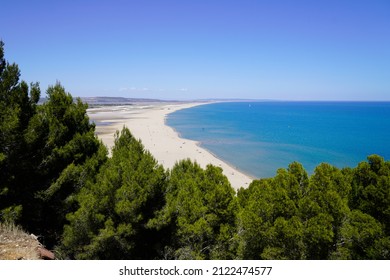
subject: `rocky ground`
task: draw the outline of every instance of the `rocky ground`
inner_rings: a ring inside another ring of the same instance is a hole
[[[38,240],[36,236],[32,234],[28,234],[19,228],[13,225],[3,224],[0,223],[0,260],[29,260],[50,259],[54,259],[54,254],[43,247]]]

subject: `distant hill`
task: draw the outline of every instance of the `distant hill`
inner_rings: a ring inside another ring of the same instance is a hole
[[[157,99],[134,98],[116,97],[81,97],[82,101],[89,104],[94,105],[102,104],[103,105],[111,105],[119,104],[123,105],[124,104],[143,103],[164,102],[164,101]]]
[[[130,105],[136,103],[146,103],[175,102],[179,102],[173,100],[171,101],[155,99],[137,98],[114,97],[81,97],[82,101],[89,104],[90,105]],[[41,104],[46,102],[47,98],[41,98],[39,102]]]

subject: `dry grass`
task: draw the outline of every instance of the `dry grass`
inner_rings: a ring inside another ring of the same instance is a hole
[[[40,244],[37,239],[33,236],[28,234],[15,225],[9,224],[4,224],[0,223],[0,260],[35,260],[40,259],[39,257],[38,248]]]

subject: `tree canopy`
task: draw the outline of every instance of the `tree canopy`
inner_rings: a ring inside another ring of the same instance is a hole
[[[102,167],[94,182],[89,182],[80,192],[77,197],[79,208],[73,213],[67,214],[70,224],[65,226],[63,245],[65,252],[75,258],[88,259],[124,259],[128,258],[137,259],[153,258],[155,247],[159,245],[159,238],[156,231],[147,227],[147,224],[156,211],[162,207],[166,181],[166,174],[164,170],[156,161],[131,134],[129,130],[124,128],[121,133],[116,135],[115,144],[112,156]]]
[[[78,99],[74,101],[72,96],[58,83],[48,88],[46,93],[48,98],[44,104],[38,105],[40,90],[38,83],[31,84],[29,88],[27,83],[19,80],[20,72],[17,65],[6,62],[4,58],[3,43],[0,43],[0,144],[0,208],[0,220],[19,223],[28,230],[37,232],[44,237],[44,241],[49,245],[57,244],[62,233],[66,212],[72,209],[73,205],[72,198],[84,185],[87,178],[94,175],[98,166],[107,158],[103,147],[94,134],[94,124],[90,123],[86,112],[87,106]]]

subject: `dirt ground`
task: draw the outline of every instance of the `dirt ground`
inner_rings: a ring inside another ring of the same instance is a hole
[[[23,231],[19,228],[13,225],[1,224],[0,222],[0,260],[36,260],[41,259],[39,249],[42,246],[34,235],[30,235]]]

